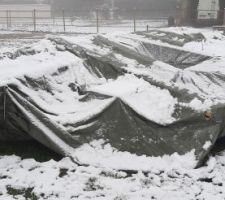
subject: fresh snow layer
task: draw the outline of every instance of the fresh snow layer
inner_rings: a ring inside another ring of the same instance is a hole
[[[178,104],[176,99],[165,89],[161,89],[151,85],[145,81],[132,76],[128,77],[121,77],[117,80],[101,80],[90,73],[83,64],[83,60],[66,51],[58,51],[56,45],[46,38],[33,43],[25,44],[23,48],[36,52],[33,54],[21,55],[14,59],[3,57],[0,63],[0,85],[12,82],[19,82],[14,78],[20,78],[26,75],[35,78],[43,76],[51,85],[55,90],[54,96],[50,95],[46,91],[33,92],[32,97],[40,104],[51,112],[61,114],[71,108],[71,113],[77,112],[77,108],[72,107],[80,107],[79,103],[74,103],[67,86],[65,80],[75,80],[78,84],[86,87],[86,89],[108,94],[115,97],[120,98],[129,105],[133,106],[137,112],[143,115],[147,118],[161,124],[168,124],[174,122],[173,114],[175,105]],[[212,59],[186,69],[182,70],[160,61],[155,61],[152,65],[147,68],[133,59],[115,53],[115,58],[124,63],[124,68],[132,74],[139,75],[144,75],[158,82],[161,82],[170,87],[174,87],[181,90],[184,89],[191,94],[197,93],[199,97],[189,102],[179,102],[180,105],[184,105],[190,107],[195,110],[202,111],[209,109],[213,105],[225,102],[225,96],[223,82],[218,79],[216,84],[212,82],[203,74],[198,76],[195,72],[225,75],[225,69],[224,64],[225,58],[225,54],[223,50],[225,42],[225,37],[219,32],[215,31],[186,28],[163,28],[162,31],[174,32],[178,34],[191,33],[202,33],[207,40],[200,42],[191,42],[193,49],[189,48],[190,43],[185,44],[184,47],[178,47],[159,41],[152,40],[136,34],[111,33],[102,36],[123,45],[142,54],[146,54],[141,46],[140,42],[149,42],[183,50],[191,50],[203,54],[215,56],[209,52],[217,52],[210,49],[212,47],[220,52]],[[96,35],[79,35],[77,36],[61,36],[61,38],[66,40],[71,43],[81,46],[102,56],[110,54],[111,47],[94,45],[93,40]],[[60,80],[54,80],[50,75],[59,68],[69,66],[71,72],[63,75]],[[21,48],[21,44],[19,48],[0,48],[0,56],[7,52],[14,53]],[[62,124],[71,117],[61,115],[63,118],[57,120]],[[195,48],[195,44],[207,47],[202,49]],[[60,102],[66,102],[63,106],[60,106]],[[29,90],[28,95],[33,91]],[[71,106],[64,106],[66,104]]]
[[[211,56],[212,58],[198,64],[185,69],[179,69],[171,65],[164,63],[161,61],[155,61],[150,67],[146,67],[129,58],[119,55],[115,55],[117,59],[126,64],[126,70],[132,73],[140,75],[144,75],[159,82],[162,82],[171,87],[177,88],[181,90],[184,89],[191,94],[199,94],[198,104],[194,104],[198,101],[190,102],[186,105],[192,108],[192,109],[202,111],[206,109],[210,109],[210,106],[225,102],[224,83],[220,78],[216,78],[217,74],[223,77],[225,76],[225,53],[224,49],[225,43],[225,37],[220,31],[211,31],[207,29],[177,28],[173,29],[168,28],[156,29],[181,34],[186,34],[201,33],[205,38],[205,40],[198,42],[191,42],[187,43],[182,47],[175,46],[164,42],[147,38],[141,35],[133,34],[108,34],[104,37],[113,42],[115,42],[139,53],[143,55],[151,56],[143,47],[140,42],[145,42],[175,49],[188,51],[204,55]],[[215,82],[211,81],[207,76],[208,74],[217,79]]]
[[[171,157],[153,158],[137,158],[136,160],[129,154],[123,156],[124,161],[115,156],[120,154],[115,152],[112,158],[106,156],[112,155],[111,149],[108,145],[104,151],[99,150],[95,154],[91,148],[83,147],[87,149],[90,154],[89,158],[93,161],[95,159],[91,156],[97,156],[97,159],[105,157],[105,167],[94,167],[96,166],[80,167],[76,166],[68,157],[58,162],[52,160],[42,163],[37,162],[32,159],[21,160],[18,156],[4,156],[0,157],[0,200],[11,200],[15,199],[24,200],[23,195],[18,195],[12,196],[7,193],[7,188],[22,189],[33,188],[33,192],[39,199],[58,200],[64,200],[77,199],[82,200],[86,199],[107,200],[134,200],[138,199],[147,200],[151,199],[164,200],[178,200],[182,199],[189,200],[195,199],[208,200],[214,199],[221,200],[225,198],[224,182],[225,182],[224,168],[225,155],[223,154],[214,158],[210,158],[206,166],[199,169],[191,169],[193,162],[191,154],[181,157],[177,155],[172,155]],[[145,173],[141,172],[134,174],[130,174],[126,172],[114,170],[108,165],[111,164],[115,166],[115,162],[121,165],[125,162],[139,167],[141,164],[146,167],[149,163],[149,171]],[[136,163],[137,160],[141,163]],[[108,158],[109,163],[106,162]]]
[[[82,162],[80,163],[88,164],[99,167],[110,168],[117,170],[121,170],[122,169],[126,170],[149,171],[154,170],[157,165],[157,170],[163,171],[169,166],[173,168],[179,167],[183,168],[192,169],[195,167],[196,163],[195,156],[193,151],[182,156],[175,154],[171,156],[155,157],[139,156],[132,154],[128,152],[120,152],[113,148],[109,144],[105,144],[103,140],[95,141],[89,144],[86,144],[77,149],[76,150],[74,156],[78,158]]]
[[[27,54],[29,55],[22,55],[18,57],[15,59],[6,58],[2,60],[1,59],[0,66],[1,71],[0,74],[0,84],[8,82],[14,78],[22,77],[25,74],[29,76],[30,75],[38,77],[46,73],[46,74],[59,68],[59,67],[68,66],[72,66],[80,62],[79,61],[79,60],[71,54],[67,52],[62,52],[56,51],[56,50],[52,43],[48,40],[41,40],[40,42],[33,44],[30,48],[36,53],[33,55]]]
[[[98,57],[107,56],[113,53],[113,57],[123,64],[122,68],[127,71],[130,75],[121,76],[114,80],[99,78],[89,71],[85,65],[84,60],[65,50],[65,47],[57,45],[48,38],[53,38],[56,36],[48,36],[43,39],[38,39],[18,41],[14,45],[5,43],[4,47],[0,47],[0,85],[4,85],[8,83],[14,83],[39,106],[48,112],[54,114],[47,116],[60,125],[67,125],[67,131],[73,128],[68,124],[74,124],[82,120],[87,119],[96,114],[109,105],[117,98],[133,108],[139,114],[150,120],[163,125],[174,122],[174,112],[177,105],[189,107],[196,111],[202,112],[208,110],[212,106],[221,103],[225,103],[224,82],[216,75],[225,76],[225,54],[223,50],[225,42],[225,36],[217,31],[203,30],[188,28],[164,28],[159,30],[181,34],[187,33],[191,34],[201,32],[204,36],[206,40],[199,42],[190,42],[196,45],[204,45],[210,48],[220,49],[220,54],[214,56],[206,48],[201,49],[193,48],[193,50],[204,55],[210,54],[211,59],[185,69],[179,69],[171,65],[157,60],[147,67],[136,60],[112,50],[112,48],[106,45],[97,45],[93,40],[100,35],[63,35],[59,37],[67,41],[72,45],[76,45],[96,54]],[[109,33],[101,36],[115,43],[122,45],[131,50],[146,56],[147,54],[140,42],[154,43],[181,50],[190,50],[188,42],[183,47],[179,47],[156,40],[150,39],[138,34],[126,33]],[[70,87],[67,86],[72,82],[88,91],[92,91],[111,96],[112,98],[104,101],[96,99],[89,102],[81,102],[82,95],[72,92]],[[168,89],[157,87],[137,76],[141,75],[169,87],[181,90],[185,90],[190,94],[196,94],[198,96],[188,102],[183,102],[174,97]],[[18,80],[25,80],[25,76],[36,79],[41,79],[52,89],[52,93],[40,88],[36,90],[25,86]],[[56,76],[52,75],[59,70],[66,67],[69,68],[64,72]],[[208,74],[217,81],[211,81]],[[9,55],[17,55],[12,59]]]
[[[145,81],[141,79],[136,78],[131,75],[126,75],[128,76],[123,76],[114,81],[110,81],[103,85],[97,86],[92,87],[91,90],[100,93],[120,98],[122,100],[131,107],[138,113],[150,120],[152,120],[160,124],[164,124],[173,122],[175,120],[172,116],[174,111],[176,103],[177,105],[177,100],[171,96],[171,94],[166,90],[161,89],[149,84]]]

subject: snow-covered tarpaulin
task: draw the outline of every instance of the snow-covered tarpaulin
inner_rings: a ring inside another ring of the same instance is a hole
[[[13,49],[0,49],[0,140],[25,140],[34,139],[62,155],[73,157],[83,164],[96,164],[92,158],[84,156],[79,149],[82,145],[90,144],[94,141],[101,141],[101,147],[108,143],[117,151],[128,152],[139,155],[156,156],[170,155],[176,153],[183,155],[194,150],[198,166],[202,163],[218,139],[224,137],[225,119],[225,54],[219,53],[219,49],[225,42],[224,36],[220,33],[205,32],[201,34],[193,32],[185,34],[168,29],[132,34],[119,34],[72,36],[50,36],[33,44],[26,44],[25,46]],[[213,47],[211,40],[215,41]]]

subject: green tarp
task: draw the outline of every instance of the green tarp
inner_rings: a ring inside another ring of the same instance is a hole
[[[86,105],[96,99],[103,102],[109,101],[100,111],[94,113],[88,117],[84,117],[75,123],[65,123],[64,128],[50,117],[55,113],[50,113],[33,100],[31,96],[23,91],[23,87],[36,91],[40,89],[50,93],[55,89],[48,85],[44,79],[32,79],[29,76],[19,80],[20,86],[12,83],[7,84],[0,87],[0,141],[17,140],[28,140],[32,138],[58,153],[67,156],[71,155],[71,149],[76,148],[97,139],[103,139],[117,149],[121,151],[126,151],[140,155],[157,156],[176,153],[183,154],[194,150],[200,165],[201,164],[217,140],[225,134],[224,130],[225,126],[225,106],[221,104],[217,105],[211,108],[212,116],[208,121],[204,115],[204,112],[193,111],[193,109],[180,105],[175,108],[174,117],[176,120],[170,124],[162,125],[150,120],[138,113],[129,105],[120,98],[83,89],[83,87],[71,82],[71,92],[77,93],[83,97],[79,100]],[[65,46],[66,50],[83,59],[85,65],[89,72],[100,78],[113,79],[130,72],[122,67],[122,63],[111,56],[97,56],[92,52],[77,46],[70,45],[63,40],[54,39],[54,42]],[[109,43],[109,41],[97,37],[95,42],[104,45],[113,45],[114,51],[133,58],[147,66],[157,59],[154,55],[150,58],[128,50],[120,46]],[[179,100],[192,99],[198,94],[190,95],[184,90],[168,86],[164,83],[153,80],[145,75],[136,74],[137,78],[142,78],[150,84],[162,88],[169,90],[171,94]],[[186,52],[181,60],[181,54],[176,56],[177,60],[184,61],[183,63],[175,62],[182,68],[209,58],[204,56],[191,54]],[[148,44],[143,44],[149,52],[158,51],[158,47]],[[62,73],[70,69],[66,67],[58,70],[54,75],[58,76]],[[203,146],[209,140],[211,143],[210,147],[205,149]],[[166,54],[166,49],[161,49],[168,57],[171,54]],[[171,55],[172,58],[176,52],[174,50]],[[189,63],[187,58],[193,57]],[[168,63],[172,63],[169,58]],[[210,79],[210,74],[206,74]],[[74,112],[74,117],[78,114]]]

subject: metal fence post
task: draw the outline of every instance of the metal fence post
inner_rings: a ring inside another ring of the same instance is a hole
[[[6,18],[7,30],[9,29],[9,17],[8,13],[9,11],[7,9],[6,14]]]
[[[11,10],[8,11],[9,19],[9,27],[11,27],[12,23]]]
[[[96,23],[97,33],[99,33],[99,11],[100,10],[96,9]]]
[[[54,28],[55,25],[55,14],[53,10],[51,14],[52,20],[52,24]]]
[[[134,32],[136,32],[136,18],[134,16]]]
[[[224,10],[223,17],[224,15],[223,20],[223,24],[225,27],[225,8]]]
[[[66,28],[65,15],[65,10],[63,8],[62,12],[63,18],[63,26],[64,32],[66,32]]]
[[[36,10],[34,8],[33,13],[33,23],[34,31],[36,31]]]
[[[134,32],[136,32],[136,10],[134,10],[134,17],[133,21],[134,25]]]

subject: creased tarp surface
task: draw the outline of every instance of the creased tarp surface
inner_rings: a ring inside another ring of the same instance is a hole
[[[219,137],[223,137],[225,124],[225,106],[221,104],[211,107],[212,117],[210,120],[206,120],[203,112],[198,112],[185,106],[180,105],[176,105],[174,116],[175,120],[171,123],[161,124],[149,119],[140,113],[120,97],[110,95],[93,91],[87,90],[72,80],[70,86],[72,92],[83,97],[79,99],[80,106],[86,106],[98,100],[101,109],[95,111],[90,115],[81,117],[74,121],[69,121],[61,124],[54,120],[57,115],[48,111],[32,98],[23,88],[38,92],[37,88],[43,90],[48,93],[54,93],[54,88],[47,85],[43,86],[39,80],[32,80],[27,77],[23,80],[19,80],[19,84],[8,84],[1,87],[0,96],[0,126],[1,130],[0,137],[1,140],[23,140],[33,138],[60,154],[65,155],[70,155],[74,148],[97,139],[103,139],[117,149],[123,151],[128,151],[139,155],[158,156],[175,153],[184,154],[194,149],[197,158],[200,164],[204,159]],[[112,56],[101,56],[84,48],[75,45],[71,45],[64,40],[54,39],[54,42],[65,46],[65,49],[84,60],[84,65],[93,76],[98,78],[115,79],[129,73],[129,68],[123,67],[124,63]],[[143,79],[150,84],[162,88],[166,88],[175,97],[180,101],[190,98],[201,97],[194,93],[190,95],[187,91],[175,87],[171,87],[163,83],[152,79],[144,74],[134,73],[135,76]],[[147,66],[151,65],[155,58],[144,56],[138,53],[134,57],[135,51],[131,51],[120,45],[115,45],[101,38],[96,37],[96,42],[105,45],[110,45],[114,47],[116,52],[120,52],[122,55],[135,58],[139,62]],[[196,65],[196,58],[199,62],[209,58],[198,55],[192,60]],[[59,71],[53,75],[58,76],[69,71],[69,67]],[[69,113],[70,118],[80,116],[79,112]],[[207,141],[211,142],[210,148],[203,148]],[[45,78],[45,84],[49,82]],[[152,45],[150,49],[154,48]]]

